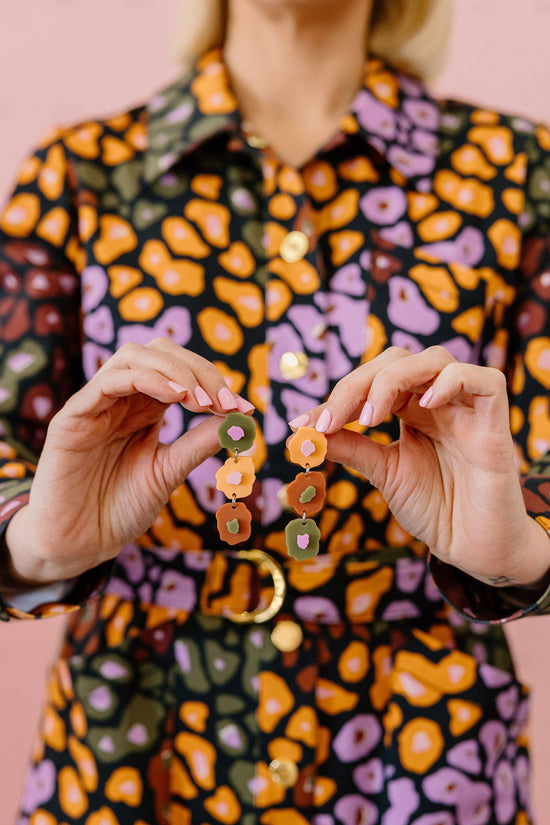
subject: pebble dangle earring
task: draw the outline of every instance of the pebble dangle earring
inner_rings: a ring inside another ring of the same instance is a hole
[[[250,495],[256,476],[252,458],[238,454],[249,449],[253,444],[256,432],[256,425],[252,417],[236,412],[230,412],[218,428],[220,446],[233,452],[233,457],[228,458],[224,464],[216,473],[216,487],[231,501],[219,507],[216,513],[218,529],[221,539],[231,545],[247,540],[251,534],[251,513],[243,502],[237,500]]]
[[[324,461],[327,450],[327,440],[323,434],[310,427],[300,427],[287,443],[291,461],[304,468],[288,486],[287,491],[288,502],[301,517],[290,521],[285,529],[287,553],[296,560],[304,560],[317,556],[321,534],[316,522],[310,516],[318,514],[322,508],[326,491],[325,476],[320,472],[311,472],[311,467],[316,467]]]

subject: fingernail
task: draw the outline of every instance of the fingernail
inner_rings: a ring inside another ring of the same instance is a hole
[[[236,399],[237,405],[237,409],[241,412],[245,414],[254,410],[255,406],[249,402],[239,396]]]
[[[328,429],[330,425],[332,420],[332,416],[330,410],[326,407],[322,412],[315,426],[315,430],[321,433],[325,433]]]
[[[293,429],[297,429],[308,424],[309,420],[309,414],[302,414],[289,421],[289,426]]]
[[[212,405],[212,400],[203,388],[199,386],[197,386],[194,392],[194,395],[199,405],[205,407]]]
[[[370,426],[373,420],[374,410],[372,405],[368,400],[364,406],[359,417],[359,424],[363,426]]]
[[[426,407],[429,403],[434,393],[433,386],[432,386],[423,394],[418,403],[422,407]]]
[[[217,395],[220,405],[224,410],[236,410],[238,407],[237,403],[233,395],[228,388],[224,387],[220,389]]]
[[[182,393],[187,392],[185,388],[176,382],[172,381],[168,381],[168,386],[174,391],[178,393]]]

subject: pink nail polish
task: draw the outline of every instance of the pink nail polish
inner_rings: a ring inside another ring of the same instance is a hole
[[[236,399],[238,411],[246,414],[255,410],[255,406],[249,402],[239,396]]]
[[[174,391],[178,393],[183,393],[187,392],[185,388],[176,382],[172,381],[168,381],[168,386]]]
[[[211,406],[213,402],[210,397],[202,387],[197,386],[194,392],[194,395],[199,405],[205,407]]]
[[[368,400],[364,406],[359,417],[359,424],[363,426],[370,426],[373,420],[374,410],[372,405]]]
[[[428,405],[432,398],[434,393],[433,386],[432,386],[423,394],[419,401],[419,406],[424,407]]]
[[[332,420],[332,416],[330,410],[326,407],[322,412],[315,426],[315,430],[321,433],[325,433],[328,429],[330,425]]]
[[[220,405],[224,410],[236,410],[238,407],[237,403],[233,395],[230,390],[224,387],[220,389],[217,395]]]
[[[309,420],[309,414],[302,414],[289,421],[289,426],[293,429],[297,429],[308,424]]]

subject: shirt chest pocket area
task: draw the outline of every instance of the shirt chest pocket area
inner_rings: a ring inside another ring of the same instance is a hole
[[[367,295],[370,305],[370,343],[377,338],[380,351],[390,345],[402,347],[414,353],[436,345],[445,346],[458,361],[480,363],[491,360],[486,349],[493,341],[503,319],[505,307],[513,301],[514,291],[492,267],[473,267],[463,263],[423,257],[415,250],[394,246],[389,248],[375,245],[371,257],[370,272],[367,278]],[[376,350],[369,357],[376,355]]]

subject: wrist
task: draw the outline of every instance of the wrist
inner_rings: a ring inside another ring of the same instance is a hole
[[[58,564],[43,558],[36,552],[36,546],[31,537],[28,521],[29,510],[28,505],[15,512],[0,540],[0,588],[5,591],[19,592],[43,586],[71,578],[76,573],[62,570]]]

